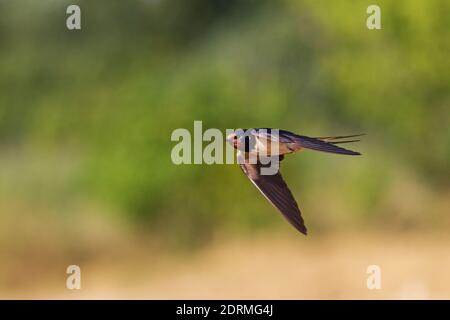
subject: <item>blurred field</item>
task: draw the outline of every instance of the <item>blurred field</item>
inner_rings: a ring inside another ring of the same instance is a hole
[[[0,298],[449,298],[450,170],[450,58],[449,0],[378,0],[382,13],[382,30],[366,29],[367,7],[373,1],[259,0],[136,0],[128,1],[78,0],[82,13],[82,30],[68,31],[65,22],[69,0],[0,0]],[[364,154],[360,157],[344,157],[308,151],[285,159],[282,172],[300,205],[311,234],[306,238],[296,234],[234,165],[174,165],[170,159],[172,131],[178,128],[192,129],[194,120],[202,120],[204,129],[274,127],[312,136],[366,133],[361,142],[351,147]],[[365,288],[366,266],[379,263],[383,273],[383,290],[371,292]],[[82,291],[70,292],[65,289],[66,268],[70,263],[82,266]]]
[[[312,235],[305,238],[287,231],[282,234],[278,233],[260,234],[254,237],[228,237],[216,240],[204,250],[175,256],[149,250],[116,253],[81,265],[82,271],[82,289],[78,291],[65,290],[64,268],[42,277],[31,268],[27,271],[34,274],[29,282],[1,293],[1,298],[7,298],[130,299],[418,299],[450,299],[450,274],[449,235],[444,233],[432,234],[425,233],[419,236],[409,233],[402,234],[367,231],[323,236]],[[382,273],[382,290],[368,290],[366,286],[366,267],[372,264],[380,265]]]

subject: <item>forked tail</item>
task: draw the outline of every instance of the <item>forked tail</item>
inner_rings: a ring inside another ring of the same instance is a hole
[[[365,134],[358,134],[356,135],[337,136],[325,137],[316,137],[314,138],[305,136],[297,135],[297,142],[304,148],[313,150],[326,152],[347,155],[360,155],[361,153],[343,148],[335,145],[340,144],[356,142],[361,141],[358,139],[346,140],[349,138],[359,137]]]

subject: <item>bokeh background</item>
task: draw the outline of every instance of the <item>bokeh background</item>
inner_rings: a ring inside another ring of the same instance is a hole
[[[0,0],[0,298],[287,298],[291,299],[332,298],[450,298],[450,130],[450,54],[450,2],[417,0],[376,1],[381,8],[383,30],[366,29],[366,8],[375,1],[162,0],[120,1]],[[234,165],[174,165],[171,161],[171,132],[177,128],[193,129],[193,120],[202,120],[204,128],[276,127],[312,136],[365,133],[363,140],[352,148],[362,152],[362,157],[347,157],[314,152],[304,152],[283,161],[283,173],[302,209],[310,234],[306,237],[299,234],[272,208]],[[78,4],[82,11],[82,31],[66,30],[67,5]],[[73,263],[82,269],[82,290],[66,290],[66,268]],[[374,263],[382,269],[382,290],[368,290],[366,268]]]

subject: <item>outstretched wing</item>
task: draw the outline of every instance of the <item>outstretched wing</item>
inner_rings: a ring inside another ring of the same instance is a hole
[[[297,230],[306,235],[307,231],[297,203],[292,194],[279,172],[273,175],[261,175],[261,163],[255,164],[242,163],[240,166],[242,170],[250,180],[253,183],[272,205],[276,207],[283,215]]]

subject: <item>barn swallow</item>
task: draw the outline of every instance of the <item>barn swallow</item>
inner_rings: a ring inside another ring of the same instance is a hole
[[[340,136],[318,137],[310,137],[296,134],[285,130],[281,130],[264,128],[246,130],[244,129],[237,130],[227,136],[227,141],[238,151],[238,159],[245,159],[242,161],[238,161],[243,172],[272,205],[279,210],[288,221],[300,232],[306,235],[307,231],[297,203],[290,190],[281,175],[278,168],[274,174],[262,174],[262,170],[268,161],[261,161],[264,157],[277,158],[277,160],[283,160],[285,155],[307,149],[345,155],[360,155],[360,153],[337,146],[337,144],[356,142],[360,140],[349,140],[347,139],[361,136],[363,134]],[[257,155],[256,161],[252,162],[248,160],[250,155]],[[276,148],[270,147],[276,144]]]

